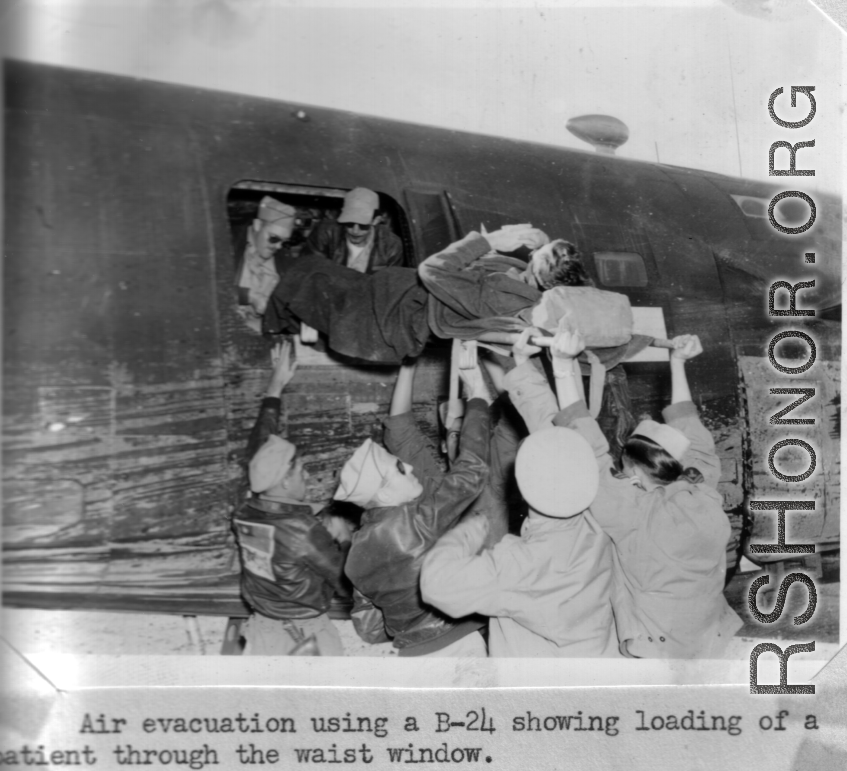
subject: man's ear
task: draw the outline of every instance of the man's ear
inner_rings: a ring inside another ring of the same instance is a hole
[[[292,478],[293,478],[294,467],[292,464],[288,469],[283,476],[281,480],[276,484],[280,487],[287,491],[289,490]]]
[[[251,224],[251,228],[253,232],[257,233],[261,230],[263,225],[263,221],[258,218],[254,218]]]

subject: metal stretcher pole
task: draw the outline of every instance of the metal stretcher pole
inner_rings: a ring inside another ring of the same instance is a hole
[[[453,405],[459,397],[459,369],[472,369],[476,367],[478,363],[477,345],[475,341],[466,341],[454,338],[452,342],[449,388],[449,404]]]
[[[461,341],[455,337],[452,342],[449,388],[448,400],[452,405],[458,397],[459,393],[459,377],[458,373],[459,367],[459,360],[461,348]]]
[[[485,332],[474,338],[480,342],[486,342],[512,345],[519,339],[520,333],[498,332]],[[554,337],[536,337],[530,338],[530,344],[540,347],[550,347]],[[660,338],[654,338],[650,346],[660,348],[673,349],[674,345],[672,341]]]

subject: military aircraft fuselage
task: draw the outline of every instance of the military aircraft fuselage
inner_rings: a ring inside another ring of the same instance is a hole
[[[40,65],[5,62],[4,421],[4,602],[17,605],[134,609],[231,614],[238,610],[238,559],[228,521],[243,492],[243,449],[267,378],[269,341],[245,325],[237,310],[229,201],[233,190],[281,191],[317,197],[363,185],[394,201],[410,268],[470,230],[524,221],[576,243],[598,287],[626,293],[633,306],[657,309],[668,334],[697,333],[706,352],[689,366],[693,392],[715,437],[725,470],[721,485],[727,509],[740,510],[751,493],[769,490],[754,456],[765,428],[752,425],[771,404],[768,387],[787,384],[768,373],[753,377],[774,333],[792,322],[768,316],[768,285],[776,280],[817,282],[799,294],[798,306],[824,310],[840,306],[840,200],[817,193],[818,221],[804,235],[784,236],[772,227],[762,206],[786,186],[548,146],[411,124],[308,106]],[[354,365],[329,353],[305,357],[284,397],[284,431],[300,447],[312,475],[310,494],[315,501],[329,499],[338,468],[352,448],[373,432],[389,401],[395,368]],[[415,390],[416,416],[434,439],[436,397],[446,390],[445,347],[434,344],[423,355]],[[838,538],[837,453],[810,483],[828,491],[800,534],[824,544]],[[656,416],[669,397],[666,363],[627,364],[636,413]],[[840,322],[819,316],[802,324],[817,340],[819,367],[838,367]],[[818,395],[819,426],[833,443],[837,392]],[[614,266],[638,258],[635,273],[615,273]],[[816,264],[804,263],[805,252],[817,252]]]

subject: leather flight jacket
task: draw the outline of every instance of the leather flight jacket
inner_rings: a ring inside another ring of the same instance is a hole
[[[317,254],[341,265],[347,266],[347,248],[345,228],[334,220],[325,220],[316,227],[308,237],[301,256],[306,258],[311,254]],[[404,260],[402,241],[385,224],[379,224],[374,227],[374,240],[371,250],[366,273],[372,273],[383,268],[393,266],[402,267]]]
[[[309,506],[254,498],[245,502],[234,518],[233,525],[239,544],[243,566],[241,584],[242,595],[252,610],[273,619],[302,619],[315,617],[328,611],[334,594],[349,596],[349,589],[343,579],[345,550],[337,544]]]
[[[308,503],[253,497],[243,503],[233,519],[233,528],[237,536],[242,562],[241,590],[243,598],[254,611],[275,619],[301,619],[315,617],[328,611],[334,594],[349,598],[350,588],[342,573],[347,550],[337,544]],[[281,406],[280,398],[265,397],[247,443],[246,461],[250,460],[272,434],[277,432]]]
[[[479,628],[483,622],[451,619],[423,602],[419,590],[420,573],[424,557],[432,545],[455,524],[479,495],[488,478],[489,442],[489,412],[485,400],[471,399],[463,423],[459,454],[448,473],[437,479],[418,478],[425,490],[418,498],[401,506],[376,508],[364,511],[360,528],[354,535],[345,570],[355,587],[353,620],[373,606],[381,610],[387,634],[401,650],[416,646],[428,651],[444,647],[435,641],[447,643]],[[368,634],[376,641],[375,632],[371,629]]]

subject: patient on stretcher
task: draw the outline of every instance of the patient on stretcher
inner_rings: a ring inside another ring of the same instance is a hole
[[[420,354],[431,331],[440,338],[476,339],[490,332],[516,334],[529,325],[553,333],[562,315],[569,314],[580,321],[578,327],[591,348],[628,347],[632,334],[632,316],[626,296],[593,288],[575,247],[562,239],[552,241],[541,231],[528,225],[513,225],[485,234],[473,232],[427,259],[417,269],[390,267],[371,275],[357,274],[322,258],[289,261],[284,265],[265,318],[265,333],[273,334],[285,331],[284,324],[291,315],[326,335],[330,346],[336,353],[373,362],[395,363]],[[584,324],[588,318],[603,332],[595,341]],[[607,369],[623,358],[623,353],[605,365]],[[524,252],[528,261],[514,255]]]
[[[596,289],[584,268],[578,250],[569,242],[559,238],[551,242],[543,232],[529,225],[509,225],[491,233],[471,233],[423,262],[418,269],[421,280],[429,293],[428,316],[431,330],[440,337],[467,339],[476,339],[487,333],[516,333],[529,325],[552,333],[563,316],[569,316],[587,339],[589,347],[606,348],[626,345],[632,337],[632,315],[625,295]],[[528,261],[510,255],[528,256]]]

